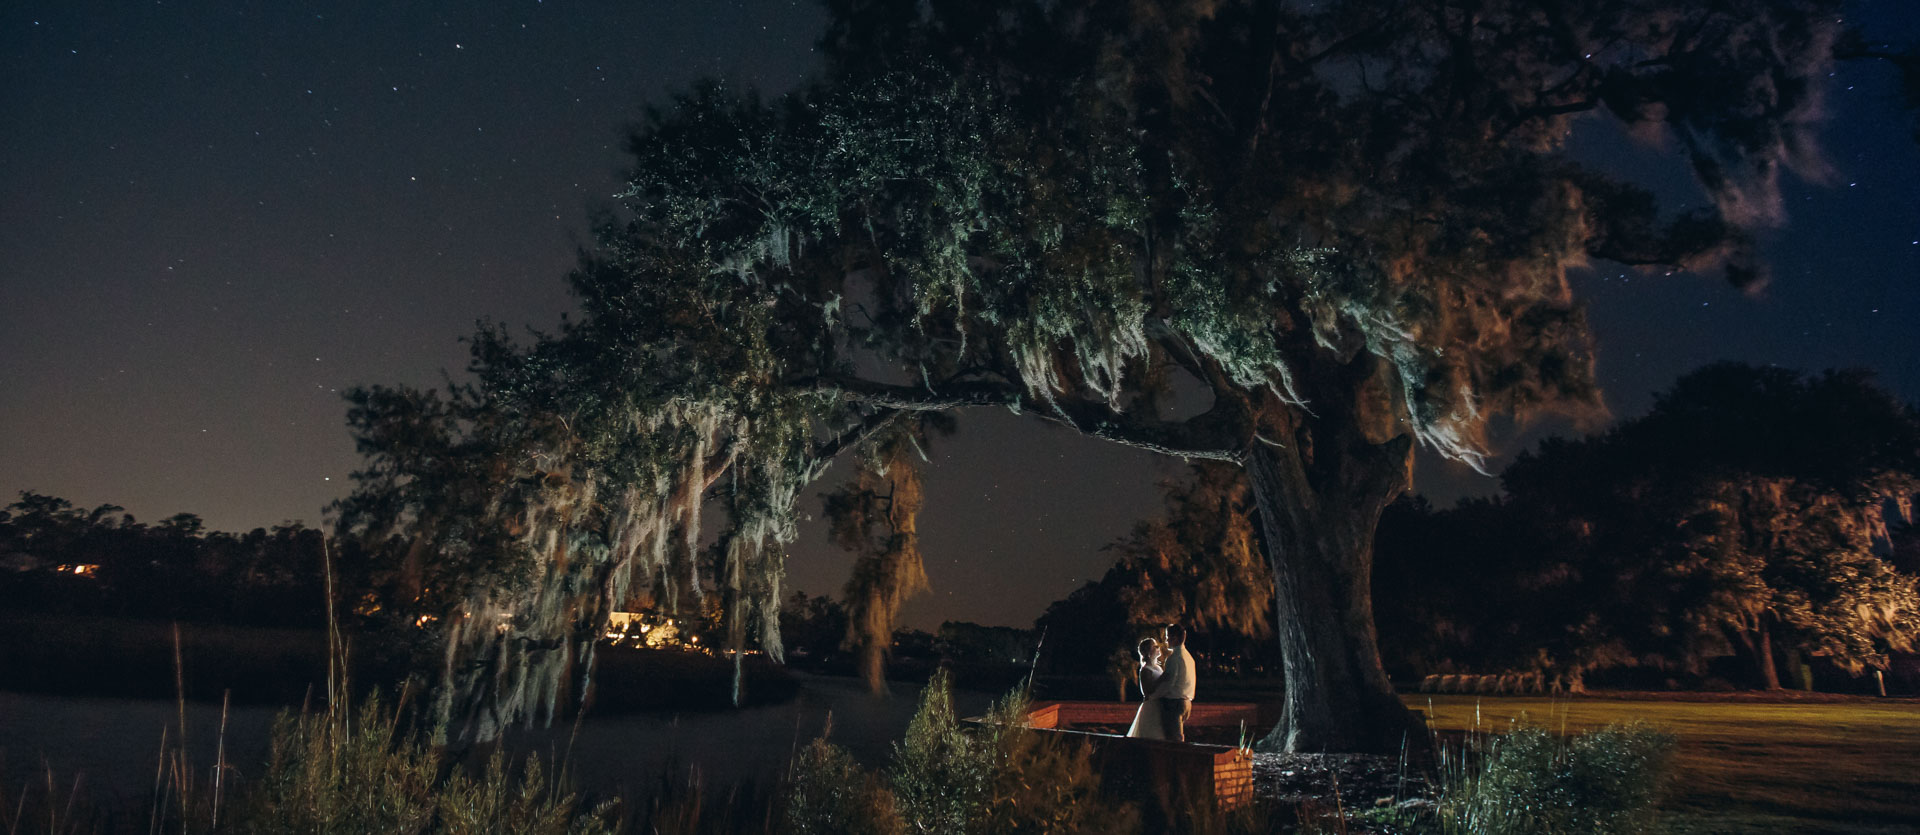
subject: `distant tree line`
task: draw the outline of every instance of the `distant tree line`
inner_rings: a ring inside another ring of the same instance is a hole
[[[294,522],[238,533],[207,530],[201,517],[182,512],[152,524],[143,523],[113,504],[84,509],[63,498],[23,491],[18,500],[0,510],[0,608],[8,611],[137,618],[157,618],[267,626],[315,626],[324,624],[323,532]]]
[[[1504,495],[1440,510],[1417,498],[1390,506],[1380,529],[1374,589],[1383,656],[1399,677],[1443,673],[1540,673],[1575,688],[1594,672],[1696,686],[1805,687],[1813,661],[1849,674],[1887,668],[1891,653],[1914,651],[1920,638],[1912,500],[1920,488],[1920,420],[1861,372],[1813,374],[1723,362],[1686,375],[1659,397],[1649,413],[1584,440],[1549,439],[1501,473]]]
[[[869,635],[854,621],[853,611],[860,603],[856,594],[844,603],[828,595],[812,596],[797,590],[784,601],[780,613],[780,625],[792,663],[833,668],[858,669],[863,676],[869,674]],[[912,664],[944,661],[961,664],[1025,666],[1031,662],[1038,631],[960,621],[945,621],[933,632],[907,627],[892,629],[886,657]]]

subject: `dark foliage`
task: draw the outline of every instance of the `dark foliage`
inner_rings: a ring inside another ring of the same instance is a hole
[[[1042,671],[1058,675],[1100,675],[1106,673],[1114,656],[1130,657],[1136,625],[1132,623],[1121,595],[1126,583],[1125,574],[1111,570],[1099,580],[1086,583],[1063,599],[1053,602],[1035,622],[1035,632],[1044,632],[1046,638],[1040,654]]]
[[[312,627],[324,624],[323,532],[293,522],[238,534],[206,530],[199,517],[183,512],[154,524],[140,523],[117,506],[103,505],[90,510],[76,507],[65,499],[28,492],[0,512],[0,607],[12,611],[286,627]]]
[[[839,654],[848,633],[849,617],[845,607],[828,595],[808,596],[804,591],[796,591],[783,605],[780,611],[780,626],[784,641],[788,647],[789,660],[795,663],[816,664]]]
[[[1920,419],[1860,373],[1808,375],[1781,369],[1718,363],[1687,375],[1659,398],[1650,413],[1586,440],[1551,439],[1519,459],[1502,474],[1508,495],[1437,512],[1417,500],[1398,503],[1383,519],[1375,587],[1382,606],[1383,649],[1402,672],[1545,672],[1575,683],[1589,670],[1646,666],[1698,682],[1713,658],[1741,657],[1748,671],[1734,680],[1762,687],[1779,687],[1778,660],[1821,656],[1840,668],[1885,667],[1889,650],[1910,650],[1920,635],[1920,602],[1914,575],[1897,567],[1914,496],[1920,489]]]

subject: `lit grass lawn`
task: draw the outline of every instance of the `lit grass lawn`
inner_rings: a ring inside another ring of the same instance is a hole
[[[1639,719],[1678,737],[1674,781],[1665,804],[1675,831],[1690,833],[1920,833],[1920,701],[1857,699],[1838,702],[1765,702],[1740,699],[1698,700],[1515,697],[1411,694],[1405,698],[1410,706],[1428,711],[1432,728],[1441,731],[1475,730],[1476,716],[1481,730],[1497,731],[1518,720],[1554,730],[1578,731]]]

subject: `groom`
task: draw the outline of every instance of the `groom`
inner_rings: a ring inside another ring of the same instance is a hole
[[[1185,647],[1186,633],[1182,625],[1175,623],[1163,628],[1162,643],[1169,648],[1162,676],[1152,696],[1159,699],[1163,715],[1163,729],[1166,739],[1184,743],[1184,725],[1191,711],[1192,700],[1195,694],[1194,660]]]

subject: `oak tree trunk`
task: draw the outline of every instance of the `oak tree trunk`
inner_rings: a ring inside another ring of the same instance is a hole
[[[1245,453],[1246,464],[1275,581],[1276,605],[1275,629],[1284,666],[1285,703],[1280,722],[1263,741],[1263,748],[1285,752],[1391,753],[1424,742],[1424,729],[1397,697],[1380,661],[1371,604],[1371,568],[1375,531],[1382,511],[1407,485],[1412,444],[1404,434],[1379,445],[1349,436],[1335,449],[1322,449],[1318,461],[1304,460],[1298,449],[1273,446],[1257,440]]]
[[[1756,632],[1758,638],[1753,642],[1755,659],[1763,690],[1782,690],[1773,651],[1770,630],[1763,624]]]

